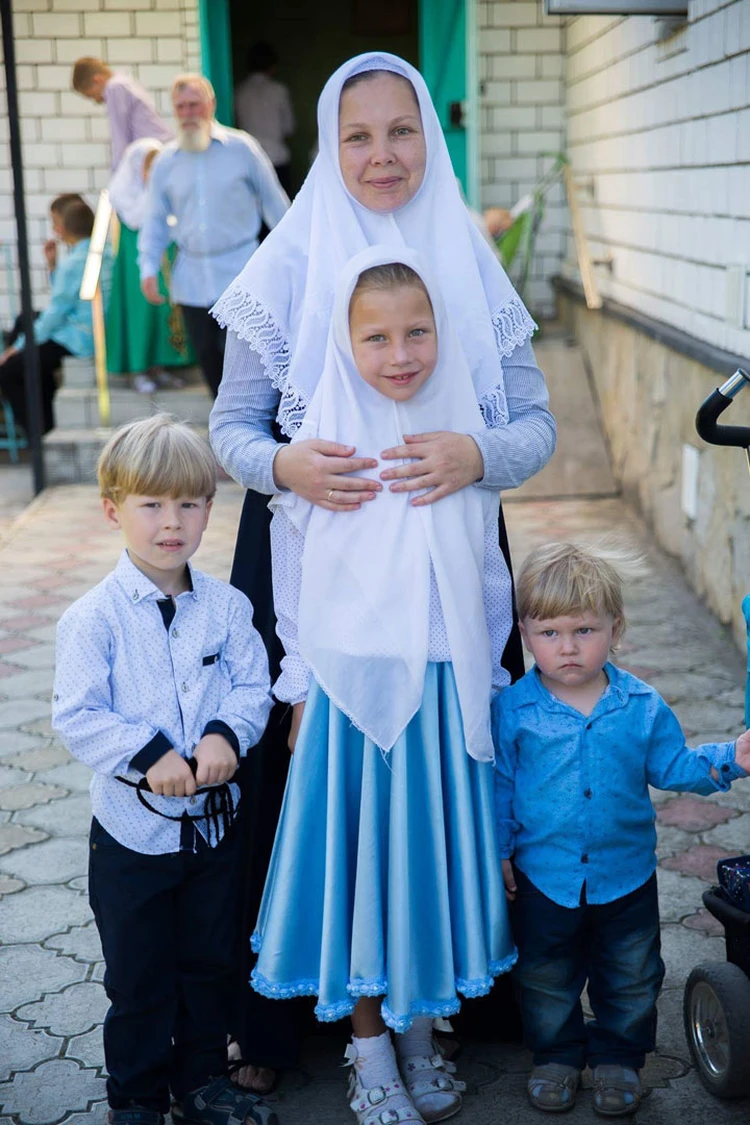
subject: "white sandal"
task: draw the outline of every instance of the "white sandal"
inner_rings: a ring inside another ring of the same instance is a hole
[[[455,1064],[444,1059],[438,1051],[433,1056],[413,1056],[400,1059],[400,1067],[409,1095],[426,1123],[432,1123],[446,1120],[459,1112],[462,1105],[462,1094],[466,1089],[466,1084],[452,1077],[456,1071]],[[440,1110],[429,1110],[424,1103],[426,1099],[435,1094],[453,1095],[450,1101]]]
[[[352,1065],[349,1080],[348,1094],[350,1107],[356,1116],[358,1125],[399,1125],[403,1122],[413,1125],[427,1125],[411,1100],[409,1091],[396,1076],[385,1086],[364,1087],[360,1079],[356,1066]],[[388,1104],[394,1096],[409,1098],[409,1104],[396,1109],[391,1108]],[[350,1044],[347,1049],[346,1056],[352,1064],[356,1058],[356,1049]]]

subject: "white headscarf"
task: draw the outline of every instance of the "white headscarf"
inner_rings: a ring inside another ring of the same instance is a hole
[[[376,744],[388,751],[421,705],[427,661],[429,634],[430,561],[434,569],[456,681],[468,753],[482,762],[494,758],[489,724],[493,665],[484,605],[485,539],[492,542],[503,571],[508,574],[497,543],[498,495],[470,486],[429,506],[413,507],[409,502],[414,493],[393,493],[387,489],[357,511],[343,515],[323,509],[291,493],[277,495],[273,501],[305,535],[298,624],[299,652],[330,699]],[[361,251],[344,269],[336,294],[323,372],[295,441],[315,437],[352,443],[365,456],[378,456],[380,451],[402,442],[404,433],[448,429],[476,433],[483,425],[467,361],[436,286],[419,254],[380,246]],[[423,278],[431,297],[437,327],[438,363],[430,378],[410,400],[396,403],[363,381],[354,364],[349,328],[349,304],[360,272],[395,260],[410,266]]]
[[[128,145],[119,164],[110,181],[109,190],[110,200],[120,220],[133,230],[139,230],[145,217],[148,188],[143,176],[143,170],[146,157],[151,150],[162,151],[163,145],[161,141],[155,138],[141,138]]]
[[[213,308],[214,316],[257,351],[274,385],[283,392],[278,421],[290,436],[299,424],[320,377],[336,280],[347,261],[367,246],[388,245],[397,252],[405,246],[419,251],[440,283],[452,321],[456,325],[472,374],[476,396],[488,421],[497,426],[509,421],[500,361],[530,336],[536,327],[495,255],[477,230],[461,197],[440,124],[425,82],[417,70],[395,55],[381,52],[359,55],[341,66],[326,83],[318,103],[319,153],[293,205]],[[416,92],[422,118],[427,156],[424,181],[410,202],[393,213],[377,213],[359,204],[345,186],[339,163],[339,106],[342,87],[350,76],[373,70],[384,70],[406,77]]]

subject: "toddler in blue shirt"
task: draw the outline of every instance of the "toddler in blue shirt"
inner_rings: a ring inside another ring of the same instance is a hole
[[[534,1056],[527,1092],[534,1107],[553,1113],[572,1108],[584,1065],[593,1068],[595,1110],[605,1117],[635,1113],[642,1095],[638,1073],[655,1044],[656,1002],[663,978],[656,879],[656,818],[647,787],[707,794],[726,788],[750,769],[750,731],[733,742],[688,748],[675,715],[653,688],[608,661],[625,628],[618,553],[561,544],[540,547],[528,557],[518,576],[517,594],[521,632],[536,666],[493,700],[492,717],[496,754],[496,804],[504,875],[518,957],[516,970],[526,1041]],[[585,1024],[580,997],[585,984],[594,1019]]]
[[[241,756],[262,737],[271,705],[268,665],[264,646],[252,623],[252,605],[241,592],[191,566],[207,523],[215,490],[216,464],[205,440],[185,425],[162,413],[127,425],[115,433],[104,448],[97,468],[105,517],[123,536],[126,546],[114,571],[65,611],[58,625],[52,724],[71,752],[93,769],[88,891],[106,962],[104,985],[111,1004],[103,1026],[110,1125],[163,1125],[173,1095],[172,1116],[199,1125],[274,1125],[277,1116],[255,1095],[238,1089],[228,1077],[226,1047],[237,923],[240,839],[234,823],[240,790],[233,780]]]

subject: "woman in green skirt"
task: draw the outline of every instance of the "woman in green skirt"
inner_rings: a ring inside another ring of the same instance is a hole
[[[164,368],[183,367],[196,362],[186,336],[181,310],[168,302],[169,272],[175,249],[171,247],[165,256],[160,277],[161,292],[167,299],[163,305],[152,305],[142,296],[137,257],[138,232],[145,215],[147,196],[147,183],[152,163],[163,147],[156,138],[141,138],[128,146],[109,186],[110,199],[119,220],[119,236],[116,240],[116,254],[106,320],[107,366],[111,374],[131,373],[137,389],[150,394],[158,385],[181,385],[181,380],[165,373]]]

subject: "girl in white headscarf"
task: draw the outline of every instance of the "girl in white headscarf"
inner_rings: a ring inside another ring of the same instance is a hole
[[[510,681],[501,661],[512,620],[510,576],[497,539],[498,497],[485,490],[462,489],[433,505],[413,506],[408,493],[385,492],[378,504],[365,504],[346,520],[289,492],[276,495],[271,533],[276,609],[285,655],[274,694],[295,708],[291,741],[296,747],[254,941],[259,956],[251,983],[270,999],[314,993],[318,1018],[329,1021],[353,1014],[351,1105],[361,1123],[388,1121],[440,1121],[459,1110],[463,1086],[452,1079],[431,1045],[431,1019],[458,1011],[459,997],[483,995],[514,960],[494,831],[490,698]],[[323,371],[294,442],[321,438],[339,443],[348,434],[367,455],[401,442],[404,433],[453,427],[461,434],[483,427],[469,364],[425,264],[411,250],[376,247],[360,252],[344,270],[336,295]],[[387,1028],[398,1032],[396,1060]]]
[[[494,494],[517,486],[544,466],[554,450],[555,430],[544,381],[529,341],[535,325],[462,202],[438,118],[421,74],[403,60],[388,53],[368,53],[349,60],[327,82],[318,105],[320,151],[296,200],[215,307],[215,314],[228,330],[224,375],[210,421],[211,442],[224,469],[247,489],[231,580],[253,600],[256,624],[265,639],[273,674],[280,658],[272,605],[266,497],[283,488],[342,520],[341,534],[362,505],[378,506],[390,491],[422,494],[414,503],[428,506],[458,490]],[[312,437],[285,444],[298,430],[321,376],[336,281],[347,260],[367,246],[386,243],[397,253],[407,247],[418,250],[441,285],[448,311],[470,363],[477,411],[475,429],[460,433],[448,417],[442,430],[413,434],[387,448],[365,451],[345,432],[337,443]],[[257,857],[273,837],[286,736],[283,707],[273,713],[262,747],[243,766],[249,792],[264,788],[248,849]],[[247,1019],[242,1038],[245,1060],[268,1067],[293,1065],[291,1016],[271,1039],[265,1015]],[[513,627],[504,660],[513,680],[524,673],[520,636]],[[507,543],[501,510],[498,534],[507,558]],[[247,893],[251,914],[259,888],[254,884]],[[503,1013],[492,1012],[493,1027],[503,1024]]]
[[[141,291],[137,259],[137,236],[145,215],[151,165],[164,146],[157,138],[140,138],[127,147],[109,185],[110,200],[120,222],[110,296],[107,308],[106,330],[108,371],[114,374],[129,373],[134,375],[134,387],[144,393],[154,392],[158,382],[166,386],[181,386],[183,381],[163,371],[165,367],[182,367],[196,362],[186,339],[181,312],[166,301],[163,305],[153,305],[146,301]],[[169,290],[163,275],[160,283],[164,296]],[[171,264],[167,255],[165,269]]]

